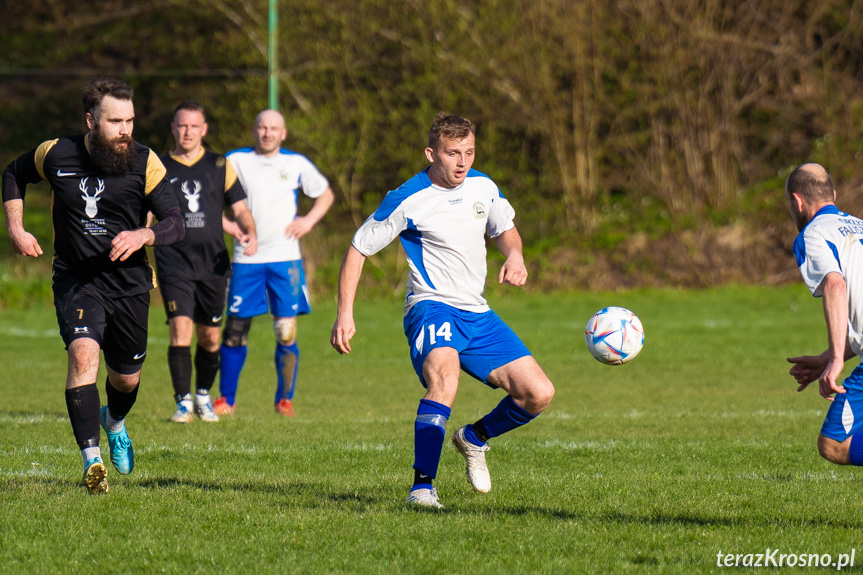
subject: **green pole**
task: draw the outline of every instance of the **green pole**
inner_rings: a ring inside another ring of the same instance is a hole
[[[278,110],[278,103],[279,99],[278,86],[277,40],[278,0],[269,0],[269,31],[268,80],[269,108],[273,110]]]

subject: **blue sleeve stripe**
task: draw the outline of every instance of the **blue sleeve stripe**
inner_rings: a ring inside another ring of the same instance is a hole
[[[225,154],[226,157],[236,153],[248,153],[253,151],[255,149],[252,147],[244,147],[246,148],[241,148],[230,151]]]
[[[423,262],[423,255],[421,239],[421,232],[418,231],[412,220],[408,219],[407,225],[407,229],[400,233],[400,240],[408,258],[412,261],[420,273],[423,279],[430,288],[436,289],[429,276]]]
[[[375,212],[373,216],[376,221],[382,221],[388,218],[399,206],[405,199],[418,192],[431,186],[431,183],[425,171],[418,174],[406,182],[397,189],[389,192]]]
[[[837,246],[831,242],[827,241],[827,244],[833,254],[836,261],[839,266],[840,273],[842,272],[842,268],[841,261],[840,262]]]
[[[802,266],[806,259],[806,249],[804,235],[803,233],[800,233],[795,240],[793,246],[793,250],[796,261],[798,267]]]

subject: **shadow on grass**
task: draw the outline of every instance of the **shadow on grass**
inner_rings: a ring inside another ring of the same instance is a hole
[[[539,507],[517,506],[503,507],[492,509],[484,509],[478,514],[509,515],[514,517],[531,516],[544,516],[550,519],[566,521],[597,521],[601,522],[645,525],[659,527],[673,526],[688,527],[767,527],[781,525],[824,527],[835,527],[858,530],[863,529],[863,521],[850,521],[833,518],[817,517],[765,517],[761,518],[749,517],[706,517],[693,514],[683,514],[650,512],[642,514],[635,513],[613,512],[595,514],[591,513],[583,513],[562,509],[552,509]],[[459,508],[458,513],[471,513],[469,509]]]
[[[140,480],[134,484],[146,489],[160,490],[165,489],[189,489],[224,493],[229,492],[235,492],[282,496],[293,495],[308,500],[317,499],[339,504],[350,503],[356,503],[364,505],[382,504],[386,501],[385,497],[374,495],[373,489],[353,489],[349,491],[337,491],[332,488],[318,484],[290,482],[274,483],[263,481],[238,481],[234,480],[216,481],[195,480],[173,477],[160,477]]]
[[[832,527],[855,530],[863,530],[863,520],[854,521],[825,517],[734,517],[706,516],[684,513],[664,513],[653,510],[642,513],[613,511],[601,513],[582,512],[568,509],[520,505],[503,505],[478,508],[469,504],[451,504],[443,509],[422,508],[405,505],[391,490],[365,486],[348,489],[304,482],[239,481],[235,480],[211,481],[172,477],[156,477],[130,481],[118,480],[110,485],[122,485],[126,489],[164,490],[185,489],[219,493],[232,492],[277,497],[291,497],[291,505],[312,509],[336,507],[344,511],[367,512],[374,507],[381,511],[402,509],[406,511],[456,517],[465,515],[476,516],[544,517],[550,520],[612,523],[666,527],[720,527],[737,528],[772,527],[784,525],[799,527]],[[79,482],[64,478],[40,476],[26,476],[13,480],[9,477],[0,478],[0,489],[11,492],[38,486],[53,490],[80,489],[85,491]]]

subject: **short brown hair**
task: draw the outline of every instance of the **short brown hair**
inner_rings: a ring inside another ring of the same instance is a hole
[[[97,121],[101,103],[105,96],[110,96],[116,99],[130,101],[133,99],[134,91],[132,87],[123,81],[107,77],[95,77],[84,88],[82,92],[82,102],[84,106],[85,112],[91,114]]]
[[[786,189],[789,194],[796,193],[809,204],[814,204],[826,201],[831,203],[834,199],[834,184],[830,175],[823,167],[817,164],[804,164],[793,170],[786,180]]]
[[[428,147],[433,148],[442,140],[461,140],[467,137],[469,133],[476,135],[476,130],[475,126],[469,119],[452,115],[446,115],[441,111],[435,118],[429,134]]]
[[[204,118],[205,123],[207,120],[207,115],[205,110],[203,106],[197,102],[192,100],[187,100],[182,102],[175,108],[173,117],[176,118],[177,113],[182,110],[200,112]]]

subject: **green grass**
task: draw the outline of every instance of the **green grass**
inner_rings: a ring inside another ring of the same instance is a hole
[[[797,394],[784,357],[821,350],[826,339],[820,304],[799,287],[531,296],[514,291],[491,302],[501,316],[519,333],[555,383],[558,394],[548,411],[527,427],[493,441],[489,459],[494,489],[487,495],[474,494],[465,481],[463,459],[447,444],[436,484],[446,508],[443,512],[416,511],[402,505],[412,477],[412,425],[421,389],[411,369],[401,329],[401,301],[362,302],[357,305],[358,331],[351,356],[339,357],[327,344],[335,306],[319,301],[313,314],[300,320],[301,365],[295,419],[279,418],[271,407],[274,387],[271,322],[261,317],[253,324],[248,361],[239,387],[237,416],[216,425],[168,423],[174,408],[166,365],[167,330],[161,310],[152,309],[150,346],[139,399],[127,422],[137,452],[135,473],[124,478],[109,467],[110,494],[95,498],[78,485],[83,466],[68,423],[63,395],[65,357],[51,309],[4,310],[0,324],[0,573],[162,572],[167,573],[687,573],[716,571],[717,553],[764,553],[768,548],[787,553],[850,554],[862,528],[859,470],[821,461],[814,445],[827,404],[813,389]],[[581,333],[590,314],[607,305],[626,305],[643,319],[646,347],[633,363],[619,367],[603,367],[587,354]],[[502,396],[464,375],[448,431],[485,414]]]

